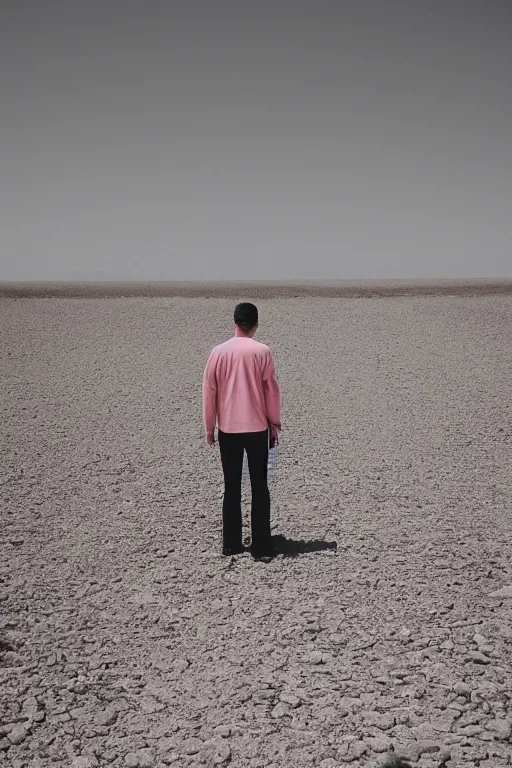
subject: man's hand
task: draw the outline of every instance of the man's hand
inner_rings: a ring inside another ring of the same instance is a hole
[[[215,433],[213,432],[208,432],[206,436],[207,442],[210,445],[215,445]]]
[[[279,427],[271,424],[270,427],[271,435],[271,439],[273,446],[278,446],[279,444]]]

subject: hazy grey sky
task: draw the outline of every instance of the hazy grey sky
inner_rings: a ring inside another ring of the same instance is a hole
[[[432,278],[512,276],[512,2],[508,0],[311,0],[307,2],[260,0],[108,1],[0,0],[0,279],[170,279]]]

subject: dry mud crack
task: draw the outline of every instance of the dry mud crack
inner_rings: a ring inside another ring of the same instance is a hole
[[[201,379],[209,348],[231,334],[232,299],[167,298],[2,300],[2,431],[0,575],[0,764],[17,768],[230,765],[234,768],[380,766],[391,749],[423,768],[505,768],[512,753],[512,402],[512,296],[408,297],[389,299],[260,299],[260,338],[272,348],[283,396],[283,430],[277,475],[271,481],[275,536],[281,553],[269,563],[255,562],[246,554],[227,560],[220,555],[221,471],[217,448],[207,448],[202,430]]]

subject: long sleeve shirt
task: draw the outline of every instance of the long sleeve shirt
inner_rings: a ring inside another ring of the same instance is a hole
[[[281,429],[281,398],[272,355],[268,346],[246,336],[235,336],[227,341],[214,347],[209,356],[203,376],[203,415],[206,434],[213,434],[216,423],[221,431],[228,433],[257,432],[267,429],[269,424]]]

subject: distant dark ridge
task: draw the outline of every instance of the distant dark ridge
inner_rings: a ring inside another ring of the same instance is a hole
[[[0,298],[111,298],[134,297],[237,298],[241,296],[249,296],[256,299],[315,297],[370,298],[405,296],[464,296],[507,295],[512,294],[512,279],[492,280],[477,280],[399,281],[297,281],[196,282],[191,281],[163,282],[0,282]]]

